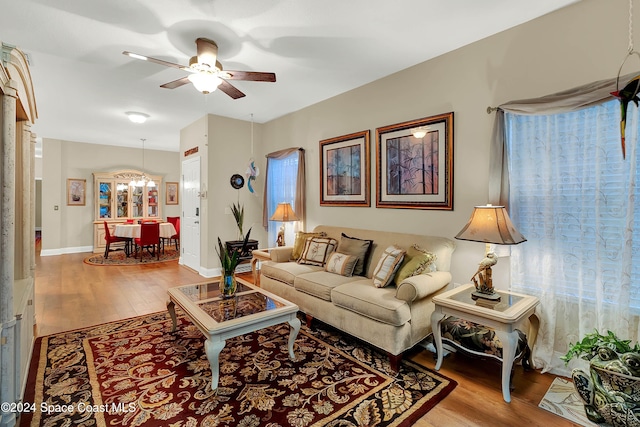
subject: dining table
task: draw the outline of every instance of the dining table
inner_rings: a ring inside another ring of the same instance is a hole
[[[141,231],[141,224],[134,224],[124,223],[122,224],[115,224],[114,235],[118,237],[132,238],[139,238]],[[159,233],[161,238],[170,238],[176,234],[176,230],[173,224],[169,222],[160,222],[159,225]]]

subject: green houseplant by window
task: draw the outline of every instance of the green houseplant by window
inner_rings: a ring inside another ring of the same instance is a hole
[[[618,338],[616,334],[610,331],[605,334],[601,334],[597,330],[587,335],[580,341],[571,345],[568,351],[561,359],[567,363],[575,357],[589,361],[589,375],[580,369],[575,369],[571,372],[576,390],[585,404],[585,411],[588,418],[592,421],[598,423],[607,423],[616,427],[622,426],[640,425],[640,347],[638,343],[631,345],[631,340],[625,340]]]
[[[240,261],[240,254],[245,252],[251,231],[251,229],[249,229],[244,238],[242,247],[240,251],[234,250],[228,250],[218,236],[218,246],[216,249],[221,265],[222,275],[220,282],[220,293],[223,298],[229,298],[234,297],[237,289],[237,284],[235,276],[235,270]]]

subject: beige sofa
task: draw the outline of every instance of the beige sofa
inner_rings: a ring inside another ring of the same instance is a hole
[[[272,249],[270,255],[272,260],[262,263],[260,282],[261,287],[294,303],[306,314],[308,326],[316,318],[387,352],[390,359],[391,367],[396,370],[403,353],[425,338],[431,331],[430,318],[434,308],[432,296],[443,291],[451,281],[450,266],[451,257],[456,244],[448,238],[320,225],[313,232],[322,232],[340,242],[343,233],[351,237],[374,240],[365,269],[367,275],[347,277],[326,271],[323,267],[300,264],[291,260],[292,246]],[[372,274],[384,250],[392,244],[406,249],[415,244],[436,255],[436,271],[426,273],[406,278],[397,286],[393,284],[383,288],[373,286]]]

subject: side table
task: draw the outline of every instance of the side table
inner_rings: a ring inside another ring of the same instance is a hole
[[[527,339],[528,345],[532,351],[538,333],[539,319],[535,313],[539,301],[536,297],[500,290],[496,291],[501,297],[500,302],[492,306],[488,306],[481,301],[472,300],[471,293],[476,290],[473,284],[467,284],[433,297],[435,308],[431,318],[434,340],[437,351],[437,361],[435,369],[439,371],[443,360],[443,349],[441,331],[441,322],[445,317],[450,315],[489,327],[494,329],[503,346],[502,369],[502,386],[503,398],[507,403],[511,401],[509,385],[518,338],[516,328],[523,320],[528,319],[530,323]],[[529,362],[534,366],[530,357]]]
[[[270,249],[256,249],[252,251],[251,267],[254,283],[257,287],[259,284],[259,276],[257,270],[256,265],[258,261],[266,261],[271,260]]]

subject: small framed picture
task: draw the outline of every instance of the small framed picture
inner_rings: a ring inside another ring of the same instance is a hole
[[[166,182],[166,205],[179,205],[179,182]]]
[[[82,179],[69,178],[67,181],[67,206],[84,206],[86,203],[86,180]]]
[[[320,141],[320,206],[339,206],[366,207],[370,206],[370,131],[368,130]]]
[[[377,148],[376,153],[376,208],[389,208],[453,210],[453,112],[387,126],[376,129]]]

